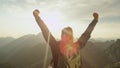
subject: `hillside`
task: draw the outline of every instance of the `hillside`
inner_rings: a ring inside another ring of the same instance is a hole
[[[118,40],[105,50],[105,52],[108,56],[108,58],[113,62],[107,66],[109,67],[110,65],[110,68],[114,66],[115,68],[119,68],[120,66],[120,39],[116,39]]]
[[[15,41],[15,38],[9,37],[1,37],[0,40],[0,47],[1,47],[13,41],[14,39]]]
[[[9,43],[1,47],[0,48],[0,54],[1,52],[0,59],[1,60],[0,63],[3,59],[5,61],[6,60],[7,61],[10,57],[11,59],[11,56],[25,48],[31,47],[40,43],[43,43],[44,40],[41,34],[37,35],[31,35],[33,34],[29,35],[26,35],[14,40],[15,41],[12,41]],[[40,35],[41,35],[41,36],[40,37]],[[42,40],[41,41],[41,39],[42,39]]]
[[[104,50],[111,45],[108,44],[108,42],[93,42],[95,43],[91,42],[88,42],[85,47],[81,50],[82,58],[93,68],[102,68],[108,64],[110,62],[112,62],[108,59],[107,54],[104,53]],[[112,43],[111,42],[111,44],[112,44]],[[103,46],[103,44],[104,44],[104,45]],[[105,47],[106,47],[106,48],[105,49]],[[86,66],[86,68],[87,68],[87,67]]]
[[[0,48],[0,68],[2,67],[3,68],[11,68],[9,67],[15,68],[42,68],[44,64],[44,61],[46,49],[47,47],[44,39],[41,33],[37,34],[39,35],[31,35],[33,34],[23,36],[10,42],[7,44],[1,47]],[[108,55],[105,53],[103,52],[114,43],[114,41],[110,42],[112,41],[99,42],[89,41],[86,45],[81,51],[82,60],[83,66],[83,68],[102,68],[107,65],[108,65],[110,61],[111,63],[111,60],[109,60]],[[47,65],[48,65],[50,61],[52,56],[51,57],[51,52],[49,46],[48,48]],[[7,65],[8,67],[6,67]]]

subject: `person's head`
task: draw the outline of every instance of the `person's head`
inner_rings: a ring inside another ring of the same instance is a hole
[[[62,28],[61,39],[62,41],[67,42],[73,42],[73,31],[71,27],[67,27],[63,29]]]

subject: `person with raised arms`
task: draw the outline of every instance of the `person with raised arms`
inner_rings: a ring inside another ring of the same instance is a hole
[[[53,58],[51,62],[53,68],[81,68],[82,66],[81,58],[80,53],[80,49],[82,49],[85,45],[89,39],[94,28],[98,21],[99,16],[98,13],[93,13],[93,19],[91,23],[89,25],[85,31],[79,38],[76,42],[73,41],[74,37],[73,36],[73,32],[72,28],[68,26],[68,27],[63,28],[61,34],[61,40],[59,41],[58,42],[55,38],[50,32],[48,28],[39,15],[40,13],[38,9],[37,9],[33,11],[33,14],[38,25],[41,29],[43,35],[47,43],[48,41],[48,37],[49,39],[49,43],[48,43],[50,46],[52,52],[52,56]]]

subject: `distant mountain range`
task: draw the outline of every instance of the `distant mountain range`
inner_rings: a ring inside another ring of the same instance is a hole
[[[13,41],[14,40],[16,40],[14,38],[10,37],[1,37],[0,40],[0,47],[9,43]]]
[[[108,65],[109,68],[120,68],[120,39],[116,39],[118,40],[105,50],[105,52],[108,56],[108,58],[112,61],[111,64]],[[106,68],[107,68],[107,67],[106,66]]]
[[[0,68],[43,68],[45,55],[46,50],[47,46],[45,45],[47,45],[41,33],[37,34],[39,35],[34,35],[32,34],[23,36],[17,39],[11,38],[13,37],[4,38],[0,38]],[[111,52],[111,46],[113,48],[112,50],[113,50],[115,49],[112,46],[117,43],[117,42],[113,40],[109,41],[105,41],[103,42],[99,41],[95,42],[94,40],[90,40],[86,45],[81,51],[82,58],[83,68],[103,68],[108,65],[112,63],[114,61],[110,59],[112,58],[109,58],[109,55]],[[49,46],[48,47],[48,52],[47,61],[47,65],[49,64],[52,57],[51,52]],[[119,44],[118,48],[120,46]],[[116,54],[118,54],[117,52]]]

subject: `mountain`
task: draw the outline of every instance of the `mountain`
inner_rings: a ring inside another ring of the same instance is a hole
[[[10,57],[11,59],[11,56],[18,52],[19,51],[20,51],[24,48],[26,48],[31,47],[40,43],[43,43],[43,40],[45,42],[42,36],[42,34],[36,35],[28,34],[30,35],[26,35],[14,40],[14,41],[11,42],[1,47],[0,48],[0,52],[2,52],[1,56],[0,54],[0,58],[1,62],[3,59],[4,61],[9,59]],[[40,37],[40,35],[41,35],[41,36]],[[41,41],[41,39],[42,39],[42,40]]]
[[[12,65],[14,64],[15,67],[24,68],[26,68],[29,67],[27,68],[32,67],[34,68],[34,65],[37,66],[36,64],[39,64],[39,67],[40,68],[40,66],[43,66],[44,56],[45,58],[46,45],[44,42],[43,44],[39,44],[32,47],[23,48],[21,49],[23,50],[19,51],[13,55],[12,54],[11,58],[10,58],[6,61]],[[52,57],[51,56],[51,52],[49,47],[48,54],[48,58]],[[50,62],[50,59],[49,60]]]
[[[13,41],[14,39],[15,41],[15,38],[9,37],[1,37],[0,40],[0,47],[5,45]]]
[[[3,68],[10,68],[11,65],[12,68],[16,67],[14,68],[38,68],[43,67],[44,63],[43,63],[45,56],[47,46],[45,45],[47,45],[42,35],[42,33],[40,33],[36,35],[31,34],[27,35],[26,35],[14,40],[15,41],[12,41],[9,43],[1,47],[0,48],[0,68],[2,67]],[[51,60],[52,59],[48,59],[48,58],[52,58],[51,56],[51,52],[49,46],[48,47],[48,51],[47,62],[47,66]]]
[[[6,45],[15,40],[15,38],[9,37],[1,37],[0,40],[0,62],[2,62],[3,58],[7,55],[4,53],[2,48]],[[6,66],[6,63],[5,64]]]
[[[120,39],[117,39],[115,43],[114,43],[109,47],[105,50],[105,52],[108,56],[108,57],[112,62],[113,65],[117,63],[119,63],[119,68],[120,66]],[[110,65],[111,65],[111,64],[110,63]]]
[[[47,45],[42,35],[42,33],[37,34],[39,35],[28,34],[30,35],[25,35],[17,39],[15,39],[12,41],[1,47],[0,48],[0,68],[11,68],[9,67],[14,68],[43,68],[44,64],[45,64],[44,61],[47,49],[46,48],[48,47],[48,53],[46,61],[47,59],[46,67],[49,64],[52,58],[51,51],[50,52],[50,47],[48,46],[45,45]],[[81,59],[82,57],[83,68],[102,68],[108,64],[108,63],[112,61],[108,59],[108,56],[104,51],[111,46],[114,42],[115,41],[105,41],[103,42],[99,41],[95,42],[93,41],[89,41],[86,45],[81,51],[81,57],[82,55]]]
[[[89,67],[85,67],[88,68],[90,67],[91,68],[102,68],[108,64],[110,62],[111,62],[108,58],[105,52],[103,51],[105,50],[114,42],[109,41],[101,42],[91,42],[91,41],[87,43],[85,47],[81,50],[82,59],[83,57],[84,61],[88,62],[86,63],[89,64]]]

